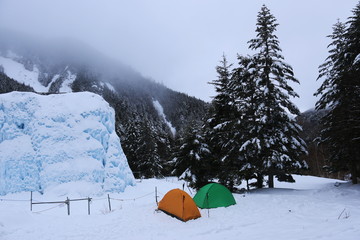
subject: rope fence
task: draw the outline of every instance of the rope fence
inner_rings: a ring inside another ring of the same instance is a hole
[[[111,198],[109,199],[120,201],[135,201],[135,200],[143,198],[148,196],[154,194],[154,192],[150,192],[152,193],[149,193],[145,195],[135,198],[127,199],[123,199]]]
[[[132,198],[114,198],[107,194],[107,197],[99,198],[89,198],[91,197],[76,199],[69,199],[67,196],[66,200],[60,201],[43,201],[45,202],[34,200],[33,197],[33,192],[30,192],[30,198],[29,200],[19,199],[14,199],[0,198],[0,202],[30,202],[30,211],[37,214],[44,212],[49,211],[56,208],[61,207],[65,205],[67,206],[67,214],[70,215],[70,203],[76,201],[87,201],[88,203],[88,215],[90,215],[90,206],[91,202],[96,201],[100,201],[107,200],[109,211],[110,212],[112,211],[111,206],[111,200],[118,201],[135,201],[139,199],[147,197],[155,194],[155,200],[157,205],[158,203],[158,197],[159,192],[157,192],[157,187],[155,187],[155,191],[153,191],[144,195],[138,197]],[[48,205],[50,204],[57,204],[54,206],[43,210],[37,211],[33,211],[33,205]],[[162,193],[159,194],[163,195]]]
[[[57,205],[53,207],[39,211],[33,212],[33,213],[37,214],[51,210],[56,208],[64,206],[63,202],[62,204]]]
[[[4,201],[5,203],[5,201],[12,202],[27,202],[30,200],[24,200],[10,199],[1,199],[0,197],[0,201]]]

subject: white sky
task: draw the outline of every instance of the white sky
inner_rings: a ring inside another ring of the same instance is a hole
[[[293,100],[302,112],[313,107],[316,100],[313,94],[320,85],[316,80],[318,73],[318,67],[328,55],[326,48],[330,40],[325,37],[332,33],[332,26],[337,20],[346,21],[359,0],[254,0],[250,1],[232,0],[93,0],[0,0],[0,27],[18,30],[49,37],[70,37],[84,41],[107,55],[130,65],[144,75],[173,89],[210,102],[215,93],[213,86],[206,83],[216,78],[215,68],[224,52],[228,57],[229,61],[236,62],[236,55],[249,53],[247,41],[255,37],[255,27],[257,14],[262,4],[266,4],[279,23],[277,32],[286,62],[292,65],[301,85],[293,86],[301,98]]]

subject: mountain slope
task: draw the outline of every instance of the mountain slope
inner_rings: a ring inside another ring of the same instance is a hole
[[[145,78],[129,67],[106,57],[81,43],[72,41],[61,42],[56,40],[48,43],[8,33],[5,38],[0,39],[0,89],[2,93],[15,90],[40,92],[45,94],[54,93],[89,91],[101,95],[116,111],[116,131],[121,139],[121,143],[130,165],[135,174],[148,177],[157,176],[167,173],[166,162],[170,160],[172,144],[177,136],[182,134],[183,130],[191,120],[199,121],[205,114],[208,105],[200,100],[169,89],[165,86]],[[154,102],[163,109],[163,114],[159,114]],[[172,135],[175,129],[176,136]],[[174,128],[170,128],[169,122]]]

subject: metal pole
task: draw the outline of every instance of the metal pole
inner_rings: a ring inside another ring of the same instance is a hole
[[[108,196],[108,200],[109,210],[111,213],[111,204],[109,194],[107,194]]]
[[[31,191],[30,204],[30,209],[32,212],[32,198],[33,200],[32,196],[33,192]]]

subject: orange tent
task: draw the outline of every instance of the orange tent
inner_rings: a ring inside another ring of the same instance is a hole
[[[200,213],[195,203],[191,197],[185,192],[179,189],[174,189],[166,193],[162,200],[159,202],[158,209],[163,211],[164,212],[185,222],[189,220],[194,219],[201,217]]]

